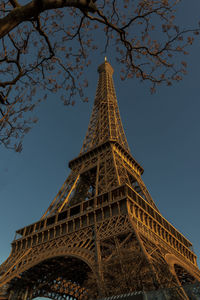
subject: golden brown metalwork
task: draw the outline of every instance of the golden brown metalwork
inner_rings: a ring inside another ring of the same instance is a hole
[[[180,286],[178,291],[174,292],[171,299],[189,299],[187,293],[181,286],[190,283],[200,280],[200,273],[196,261],[196,256],[192,250],[192,244],[161,215],[143,182],[141,177],[143,169],[132,156],[125,136],[120,117],[112,76],[113,70],[110,64],[106,61],[98,68],[99,79],[93,111],[86,136],[79,156],[68,163],[72,171],[40,221],[18,230],[16,238],[12,243],[12,250],[10,256],[0,267],[0,287],[9,300],[19,299],[28,300],[40,296],[49,297],[53,299],[95,299],[100,296],[138,290],[148,290]]]

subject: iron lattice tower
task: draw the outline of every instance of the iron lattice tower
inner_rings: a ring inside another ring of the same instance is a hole
[[[170,297],[166,295],[166,299],[190,299],[184,288],[184,284],[193,283],[200,280],[200,273],[196,261],[196,256],[192,250],[192,244],[162,216],[151,197],[141,178],[143,169],[131,154],[122,125],[112,77],[113,70],[110,64],[106,61],[98,68],[99,80],[93,109],[87,133],[79,156],[68,163],[72,171],[45,213],[39,221],[16,231],[17,235],[12,244],[12,250],[10,256],[0,267],[0,286],[2,293],[2,298],[12,300],[29,300],[41,295],[53,299],[96,299],[104,295],[108,296],[132,291],[179,287]]]

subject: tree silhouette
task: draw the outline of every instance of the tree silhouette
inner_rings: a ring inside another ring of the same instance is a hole
[[[151,91],[154,92],[156,85],[163,83],[171,85],[173,81],[179,81],[186,72],[187,65],[180,54],[187,54],[186,48],[193,43],[194,35],[199,33],[199,28],[180,29],[176,23],[175,18],[176,6],[179,1],[175,0],[126,0],[120,1],[96,0],[8,0],[4,1],[0,0],[0,48],[0,63],[1,67],[0,78],[0,143],[9,148],[13,148],[17,151],[22,151],[22,141],[24,134],[28,132],[32,124],[37,121],[32,115],[32,111],[41,100],[46,98],[48,92],[59,92],[59,96],[65,105],[71,104],[73,105],[77,96],[84,101],[88,100],[84,92],[88,84],[87,79],[84,75],[84,70],[90,63],[93,52],[98,50],[97,35],[104,34],[105,38],[104,52],[110,48],[114,51],[116,59],[121,65],[121,79],[134,78],[151,82]],[[40,99],[36,96],[40,90]]]

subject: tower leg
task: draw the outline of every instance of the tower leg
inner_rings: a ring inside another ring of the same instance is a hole
[[[102,297],[104,296],[104,282],[102,266],[102,260],[101,251],[100,242],[97,238],[96,234],[97,230],[96,226],[95,225],[93,231],[95,243],[95,250],[96,260],[97,266],[96,264],[97,277],[98,295]]]
[[[175,271],[173,267],[171,266],[170,265],[170,270],[173,275],[175,278],[178,285],[177,291],[178,290],[179,292],[178,293],[180,294],[180,298],[182,295],[182,298],[186,300],[190,300],[187,294],[181,284]]]

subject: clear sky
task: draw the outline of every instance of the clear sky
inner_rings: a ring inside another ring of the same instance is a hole
[[[191,55],[187,58],[189,67],[187,76],[179,83],[175,84],[171,87],[159,87],[155,95],[151,95],[147,85],[132,79],[123,83],[119,78],[119,69],[112,55],[108,55],[108,60],[114,68],[114,80],[122,121],[132,154],[144,169],[143,179],[162,215],[193,243],[195,253],[200,257],[199,231],[200,225],[200,197],[199,193],[200,185],[200,79],[199,73],[200,65],[200,40],[197,40],[191,49]],[[19,154],[0,147],[0,264],[8,257],[10,252],[10,244],[14,238],[15,230],[37,221],[48,207],[69,173],[67,162],[78,155],[86,132],[93,103],[98,77],[97,68],[104,60],[104,55],[99,54],[94,59],[88,70],[89,87],[88,89],[89,103],[81,103],[78,99],[74,107],[63,106],[56,94],[49,95],[48,99],[34,113],[39,117],[39,121],[25,138],[23,152]],[[200,0],[184,0],[179,15],[181,21],[187,24],[195,24],[195,20],[200,19]]]

